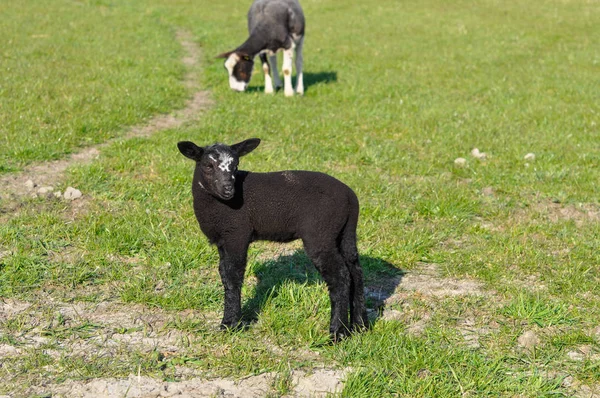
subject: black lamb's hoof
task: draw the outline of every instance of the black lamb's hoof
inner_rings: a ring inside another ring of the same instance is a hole
[[[222,322],[219,327],[220,330],[225,331],[238,331],[244,329],[244,324],[240,321],[236,322],[228,322],[226,323]]]
[[[339,343],[350,335],[349,331],[346,329],[342,329],[344,330],[339,330],[334,332],[330,332],[330,335],[332,343]]]

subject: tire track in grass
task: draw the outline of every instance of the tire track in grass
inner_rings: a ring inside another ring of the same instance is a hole
[[[28,166],[21,172],[13,173],[0,177],[0,198],[9,199],[9,211],[17,209],[20,198],[30,195],[38,195],[51,194],[40,189],[47,187],[51,187],[63,181],[65,171],[71,166],[89,164],[99,157],[102,149],[118,140],[125,140],[138,137],[148,137],[159,131],[178,127],[197,118],[202,112],[210,107],[213,103],[208,92],[200,89],[200,84],[196,68],[200,64],[201,50],[194,42],[191,33],[183,30],[178,30],[175,37],[185,51],[182,62],[187,68],[183,83],[188,89],[194,93],[187,101],[184,107],[171,113],[156,115],[145,123],[131,127],[124,136],[109,140],[104,143],[84,148],[62,160],[38,163]]]

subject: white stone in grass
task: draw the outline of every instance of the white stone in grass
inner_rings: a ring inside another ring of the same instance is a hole
[[[487,158],[487,154],[484,152],[480,152],[478,148],[473,148],[472,152],[471,150],[471,155],[475,158],[481,160],[485,159]]]
[[[459,157],[454,160],[454,164],[458,167],[465,167],[467,163],[467,160],[465,158]]]
[[[536,157],[534,153],[528,153],[524,156],[524,160],[529,161],[534,161]]]
[[[30,179],[28,179],[25,183],[26,184],[24,184],[27,188],[32,189],[37,185]]]
[[[567,355],[571,360],[576,361],[582,361],[585,359],[585,355],[583,353],[576,351],[569,351],[567,354]]]
[[[61,198],[62,197],[62,193],[61,191],[57,191],[52,194],[57,198]]]
[[[81,197],[82,197],[82,195],[81,191],[72,187],[68,187],[63,195],[65,199],[70,200],[75,200]]]
[[[517,341],[519,346],[530,350],[534,348],[540,344],[540,341],[537,335],[532,331],[526,331],[519,337]]]
[[[46,194],[51,192],[55,189],[51,186],[44,186],[39,188],[38,191],[39,194]]]

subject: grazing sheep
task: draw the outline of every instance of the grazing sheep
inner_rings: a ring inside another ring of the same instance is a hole
[[[182,154],[196,162],[192,189],[194,210],[201,229],[211,243],[217,245],[220,257],[219,272],[224,286],[225,296],[224,314],[221,326],[227,328],[236,327],[241,319],[241,289],[247,261],[247,251],[251,242],[259,240],[286,242],[302,239],[306,253],[322,276],[328,287],[331,304],[330,334],[336,341],[354,329],[361,329],[368,325],[364,300],[362,270],[356,245],[356,231],[359,212],[358,198],[350,188],[336,179],[323,173],[304,171],[284,171],[265,173],[256,173],[238,170],[239,157],[248,154],[259,145],[261,140],[254,138],[229,146],[222,144],[200,147],[191,142],[178,142],[178,148]],[[350,324],[347,320],[350,311]]]
[[[283,58],[284,92],[285,96],[293,96],[294,92],[291,78],[293,54],[294,48],[296,52],[296,69],[297,79],[296,92],[301,96],[304,92],[302,68],[303,62],[302,51],[305,26],[304,14],[298,0],[255,0],[248,13],[248,26],[249,36],[247,40],[235,50],[221,54],[217,58],[225,58],[225,67],[228,71],[230,88],[237,91],[244,91],[250,81],[255,57],[259,53],[265,78],[265,93],[274,93],[273,82],[270,75],[272,69],[276,89],[281,87],[281,81],[278,74],[276,52],[283,49]],[[270,58],[267,63],[267,54]]]

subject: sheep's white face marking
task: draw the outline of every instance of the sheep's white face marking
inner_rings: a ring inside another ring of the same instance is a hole
[[[238,55],[234,53],[232,53],[226,60],[224,64],[226,69],[227,69],[230,76],[233,74],[233,69],[235,65],[239,60],[240,59]]]
[[[229,78],[229,82],[230,88],[236,91],[245,91],[247,84],[246,82],[237,80],[233,73],[234,68],[236,64],[240,61],[240,57],[236,53],[232,53],[226,60],[224,65],[228,72]]]

